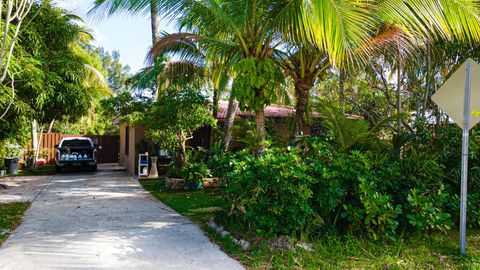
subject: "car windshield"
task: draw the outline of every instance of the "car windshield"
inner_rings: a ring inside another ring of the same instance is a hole
[[[83,140],[75,139],[73,140],[67,140],[63,141],[62,145],[60,146],[63,148],[70,147],[68,148],[85,147],[92,147],[92,146],[89,140]]]

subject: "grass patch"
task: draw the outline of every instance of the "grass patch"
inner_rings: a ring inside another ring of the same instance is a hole
[[[467,249],[468,256],[460,257],[458,250],[458,230],[454,229],[445,234],[441,233],[432,233],[407,236],[405,240],[387,244],[382,244],[356,236],[332,234],[312,242],[315,252],[311,253],[301,249],[290,251],[283,250],[273,251],[269,249],[268,240],[250,237],[252,232],[247,233],[246,237],[253,243],[252,248],[246,252],[242,250],[228,238],[223,238],[204,224],[212,218],[219,209],[227,209],[227,205],[221,200],[221,191],[210,190],[181,192],[170,191],[165,188],[163,180],[141,180],[140,183],[157,198],[171,207],[181,214],[198,223],[212,240],[219,244],[226,252],[246,265],[251,269],[480,269],[480,230],[469,229]]]
[[[29,168],[25,168],[21,170],[19,170],[18,174],[13,176],[29,176],[48,175],[55,175],[55,166],[42,166],[38,167],[36,172],[33,171]],[[10,176],[12,175],[7,175]]]
[[[30,168],[22,169],[24,170],[19,170],[19,172],[18,176],[25,176],[44,175],[55,175],[55,166],[42,166],[38,167],[36,172],[32,171]]]
[[[226,206],[221,199],[221,192],[217,190],[186,191],[180,191],[182,192],[168,190],[164,185],[164,179],[158,180],[140,180],[140,182],[146,190],[152,193],[157,198],[181,214],[202,225],[209,221],[214,216],[215,212],[220,211]]]
[[[17,226],[21,223],[21,219],[24,212],[30,207],[31,203],[25,202],[16,202],[14,203],[0,204],[0,246],[2,243]]]

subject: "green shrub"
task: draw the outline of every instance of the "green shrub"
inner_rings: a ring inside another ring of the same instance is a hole
[[[195,163],[188,163],[183,166],[180,170],[183,179],[185,179],[187,183],[192,184],[199,185],[202,181],[202,179],[212,176],[211,175],[210,171],[205,163],[197,162]]]
[[[437,187],[440,186],[445,178],[444,166],[439,163],[439,156],[431,153],[427,151],[413,149],[403,157],[400,163],[401,168],[402,172],[405,177],[406,181],[413,187],[429,187],[433,186]]]
[[[167,172],[167,176],[171,178],[182,178],[182,173],[180,167],[179,169],[175,162],[170,162],[168,166]]]
[[[363,179],[359,183],[359,194],[360,206],[354,206],[350,204],[344,204],[343,207],[342,217],[347,218],[352,224],[353,228],[357,230],[364,229],[370,237],[376,240],[384,238],[394,240],[397,228],[399,224],[397,220],[398,217],[402,212],[400,204],[394,207],[392,201],[392,197],[389,195],[381,194],[375,190],[375,186],[373,182],[369,182]]]
[[[435,230],[439,230],[445,232],[450,229],[453,224],[450,214],[445,212],[446,205],[448,200],[448,194],[444,193],[445,189],[443,185],[436,191],[422,191],[416,188],[410,190],[408,197],[409,204],[407,217],[410,225],[420,231]]]
[[[309,167],[304,164],[296,151],[288,152],[277,149],[266,150],[260,157],[243,154],[232,161],[232,169],[227,178],[226,198],[231,206],[230,215],[250,226],[262,234],[272,236],[282,234],[291,234],[302,230],[308,217],[314,212],[308,203],[312,197],[311,185],[314,179],[308,174]]]

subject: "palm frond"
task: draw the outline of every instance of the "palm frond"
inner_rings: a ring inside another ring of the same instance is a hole
[[[379,8],[382,12],[386,19],[402,27],[404,31],[414,35],[421,35],[431,39],[435,39],[458,40],[472,44],[480,40],[480,1],[476,0],[431,0],[427,1],[421,0],[385,0],[380,2]]]
[[[92,5],[92,8],[88,11],[88,15],[93,17],[98,20],[101,20],[118,12],[124,12],[130,14],[134,14],[140,12],[144,13],[148,13],[150,8],[151,0],[95,0]]]

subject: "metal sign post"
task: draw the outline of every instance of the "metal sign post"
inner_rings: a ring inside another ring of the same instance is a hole
[[[467,61],[466,66],[465,92],[464,109],[463,134],[462,142],[461,181],[460,215],[460,250],[462,255],[466,255],[466,225],[467,203],[467,193],[468,171],[468,163],[469,141],[469,134],[470,126],[469,128],[470,114],[471,88],[471,61]]]
[[[440,89],[432,96],[432,100],[462,129],[462,144],[461,177],[460,212],[460,250],[462,255],[466,255],[466,232],[467,198],[468,168],[469,136],[469,130],[480,123],[480,65],[471,59],[467,59],[465,63],[453,73]]]

